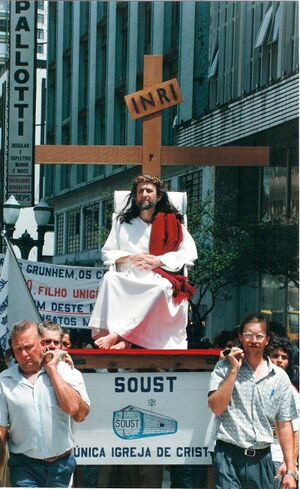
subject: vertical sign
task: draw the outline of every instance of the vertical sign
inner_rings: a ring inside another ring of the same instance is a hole
[[[9,111],[7,169],[7,196],[14,195],[21,205],[25,207],[33,206],[34,183],[35,109],[35,48],[36,2],[30,1],[14,1],[9,3],[11,11],[10,20],[10,65],[9,88]]]

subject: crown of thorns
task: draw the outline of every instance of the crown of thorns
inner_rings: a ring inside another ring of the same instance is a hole
[[[141,175],[134,178],[133,182],[136,186],[140,183],[144,183],[149,182],[154,184],[160,188],[162,190],[163,190],[165,185],[163,180],[162,180],[155,176],[149,175],[145,174],[147,175]]]

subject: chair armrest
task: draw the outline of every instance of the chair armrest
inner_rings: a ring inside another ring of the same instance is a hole
[[[114,261],[110,260],[107,260],[103,262],[104,267],[108,268],[111,271],[115,271],[116,269],[116,265]]]
[[[183,275],[187,277],[188,276],[188,272],[194,265],[194,263],[192,262],[187,262],[184,264],[183,271]]]

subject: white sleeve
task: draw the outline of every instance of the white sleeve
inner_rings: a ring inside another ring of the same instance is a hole
[[[124,251],[120,250],[119,237],[119,231],[120,223],[118,219],[113,219],[112,228],[108,237],[101,251],[103,261],[110,261],[114,263],[116,260],[129,254],[128,251]]]
[[[69,365],[62,361],[60,361],[58,365],[58,371],[61,376],[65,382],[69,384],[72,388],[78,392],[85,403],[86,402],[90,406],[90,400],[87,393],[83,377],[81,372],[75,368],[71,369]]]

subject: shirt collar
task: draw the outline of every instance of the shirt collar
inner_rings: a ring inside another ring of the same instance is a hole
[[[22,375],[22,374],[19,368],[19,366],[16,362],[16,364],[9,368],[5,370],[1,373],[1,377],[4,378],[13,378],[16,380],[21,380],[26,378]],[[38,371],[38,375],[42,374],[46,372],[44,368],[44,366],[42,366],[42,368]]]

